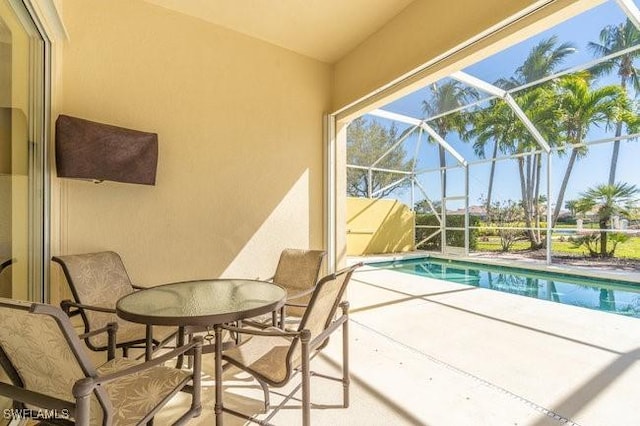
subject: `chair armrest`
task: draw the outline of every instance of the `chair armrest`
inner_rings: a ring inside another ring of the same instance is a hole
[[[115,359],[116,343],[116,333],[119,325],[115,322],[109,322],[105,327],[90,331],[77,336],[81,339],[86,339],[93,336],[106,332],[108,333],[107,356],[107,360]]]
[[[269,322],[265,322],[271,320],[271,318],[270,318],[263,323],[251,320],[244,319],[246,320],[242,320],[242,324],[245,325],[261,329],[265,329],[274,326]]]
[[[261,330],[256,330],[234,327],[235,326],[222,325],[221,328],[233,332],[255,336],[276,337],[284,337],[289,338],[302,337],[305,335],[310,336],[310,330],[306,329],[298,331],[288,331],[273,327]],[[314,349],[319,346],[341,325],[348,320],[348,316],[344,314],[332,321],[332,322],[323,332],[313,338],[309,343],[310,349]]]
[[[300,335],[300,333],[296,331],[288,331],[273,327],[268,328],[264,329],[252,329],[232,326],[226,325],[222,325],[221,328],[233,332],[255,336],[276,337],[296,337]]]
[[[108,308],[89,305],[82,304],[74,302],[70,300],[64,300],[60,302],[62,310],[69,314],[69,308],[72,307],[100,312],[112,313],[116,314],[116,310],[112,308]]]
[[[97,329],[78,335],[79,339],[83,339],[97,335],[105,332],[110,333],[116,332],[118,327],[118,324],[114,322],[110,322],[104,327]]]
[[[315,349],[316,347],[321,346],[330,335],[338,328],[344,323],[348,321],[348,315],[344,314],[332,321],[330,325],[323,330],[323,332],[313,338],[309,344],[310,349]],[[309,332],[306,329],[301,332]]]
[[[165,363],[171,359],[183,354],[189,350],[198,347],[202,349],[202,336],[195,336],[188,345],[181,346],[158,357],[133,366],[122,369],[113,373],[95,377],[88,377],[78,380],[73,387],[74,391],[73,394],[76,395],[76,388],[79,395],[87,395],[95,386],[115,380],[128,375],[141,372]]]
[[[71,308],[73,303],[75,303],[70,300],[66,299],[60,302],[60,306],[63,311],[70,318],[77,315],[81,313],[81,309],[78,308],[72,311]]]
[[[0,272],[1,272],[12,264],[17,262],[17,260],[13,258],[10,258],[0,263]]]

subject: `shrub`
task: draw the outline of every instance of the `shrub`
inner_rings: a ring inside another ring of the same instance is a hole
[[[556,223],[561,224],[571,225],[575,225],[577,224],[577,220],[575,217],[567,216],[563,216],[565,217],[560,217],[558,218]]]
[[[602,257],[602,253],[600,252],[601,234],[598,232],[569,238],[569,240],[572,244],[574,248],[579,248],[583,246],[587,249],[591,257]],[[604,255],[607,257],[613,257],[618,244],[624,243],[630,240],[630,236],[623,233],[612,232],[606,234],[608,241],[612,243],[611,250]]]
[[[446,232],[448,246],[460,247],[464,247],[464,231],[452,230]],[[416,214],[416,225],[440,227],[440,223],[434,214]],[[448,215],[446,219],[447,227],[460,228],[464,228],[464,215]],[[417,248],[439,251],[441,250],[441,236],[437,235]],[[433,228],[416,228],[416,245],[429,235],[430,235],[437,229]],[[469,249],[476,249],[478,236],[478,229],[469,229]],[[476,227],[480,222],[480,217],[469,215],[469,226]]]

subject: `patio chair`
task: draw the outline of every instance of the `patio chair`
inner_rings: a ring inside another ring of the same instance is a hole
[[[0,297],[0,365],[5,369],[11,383],[0,382],[0,394],[14,400],[15,413],[44,413],[47,419],[53,417],[57,424],[96,425],[139,425],[147,422],[178,392],[190,384],[192,396],[190,407],[174,424],[184,424],[187,420],[200,414],[201,410],[200,392],[201,388],[201,338],[150,361],[142,363],[124,358],[115,358],[96,368],[91,362],[67,315],[58,307],[37,303],[21,302]],[[195,351],[194,369],[190,372],[160,365],[186,351]],[[100,330],[94,330],[91,334],[109,334],[111,343],[110,351],[115,352],[115,336],[118,324],[112,323]]]
[[[302,387],[302,397],[303,425],[310,425],[310,360],[314,357],[327,345],[330,334],[342,326],[342,378],[336,378],[316,373],[312,375],[342,382],[343,389],[343,400],[342,407],[347,408],[349,404],[348,333],[348,302],[341,301],[353,271],[361,264],[357,264],[321,279],[315,287],[305,312],[296,331],[287,331],[274,327],[266,329],[252,329],[244,327],[240,328],[226,325],[220,327],[231,332],[250,335],[243,343],[222,353],[222,359],[255,377],[264,391],[265,403],[265,411],[269,410],[269,397],[268,386],[281,387],[289,383],[296,372],[302,372],[302,382],[288,395],[287,400]],[[221,410],[249,420],[253,419],[240,412],[226,408],[220,403]],[[336,312],[339,306],[342,312],[336,319]]]
[[[280,309],[279,316],[279,320],[275,314],[272,321],[274,326],[279,326],[284,329],[287,317],[291,318],[295,321],[299,321],[302,317],[305,311],[305,307],[309,302],[313,289],[317,282],[323,259],[326,255],[326,251],[318,250],[284,249],[281,253],[275,273],[271,280],[282,287],[287,291],[287,304]]]
[[[118,328],[116,347],[121,348],[124,356],[128,356],[128,349],[132,347],[143,347],[146,340],[146,326],[126,321],[117,317],[115,309],[116,302],[122,297],[144,287],[134,286],[131,282],[121,259],[117,253],[110,251],[94,253],[62,256],[55,256],[51,259],[61,266],[72,293],[75,301],[65,300],[61,302],[62,309],[70,315],[80,314],[84,322],[85,333],[105,327],[109,322],[117,322]],[[154,344],[158,347],[165,344],[175,336],[177,329],[169,327],[153,327]],[[103,334],[87,337],[85,341],[88,347],[94,351],[103,351],[107,349],[107,337]]]

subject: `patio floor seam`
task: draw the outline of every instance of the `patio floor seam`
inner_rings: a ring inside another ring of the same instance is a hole
[[[451,371],[469,378],[478,383],[489,388],[509,396],[530,408],[556,421],[560,424],[570,426],[581,426],[580,424],[554,411],[544,407],[526,398],[498,385],[448,363],[418,349],[408,345],[369,326],[356,320],[351,317],[349,321],[373,333],[421,356],[433,363],[441,366]]]

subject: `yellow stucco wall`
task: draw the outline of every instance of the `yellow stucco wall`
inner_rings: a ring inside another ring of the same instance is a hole
[[[413,251],[414,245],[415,215],[407,206],[395,200],[356,198],[348,197],[346,205],[347,221],[347,255],[356,255],[390,253]]]
[[[187,279],[224,276],[266,277],[273,273],[282,247],[323,248],[323,114],[330,109],[331,66],[272,45],[145,2],[125,0],[63,0],[62,4],[64,21],[69,37],[62,51],[61,98],[59,113],[159,134],[159,161],[156,187],[105,182],[100,184],[54,178],[54,185],[59,186],[53,208],[60,214],[59,242],[53,240],[54,254],[114,250],[121,254],[134,282],[144,285]]]

